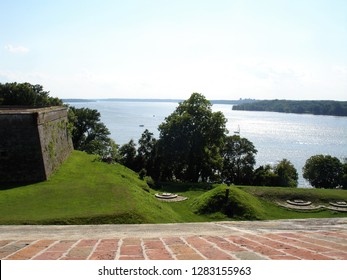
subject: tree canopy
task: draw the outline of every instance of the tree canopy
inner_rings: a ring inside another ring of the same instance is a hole
[[[224,146],[222,150],[223,164],[222,174],[222,178],[224,178],[231,183],[236,184],[251,184],[253,175],[253,171],[255,163],[256,163],[255,156],[257,152],[252,142],[245,138],[243,138],[238,135],[231,136],[226,136]]]
[[[214,176],[215,171],[221,169],[223,161],[220,152],[226,131],[226,120],[224,116],[221,112],[212,112],[212,104],[202,95],[198,93],[193,93],[190,98],[180,103],[174,112],[166,118],[164,122],[159,126],[160,138],[158,142],[158,147],[161,158],[166,160],[161,165],[162,177],[166,179],[176,179],[195,182],[199,180],[205,181]]]
[[[294,166],[289,160],[285,159],[283,159],[275,165],[274,169],[274,173],[278,176],[278,184],[276,184],[280,186],[291,187],[297,187],[298,183],[298,175],[297,171]]]
[[[58,98],[50,97],[48,91],[43,91],[43,86],[39,85],[33,85],[29,83],[12,83],[0,84],[0,105],[7,106],[25,106],[40,107],[55,106],[59,106],[63,105],[63,101]]]
[[[137,155],[136,145],[133,139],[131,139],[128,143],[121,146],[118,151],[119,155],[119,163],[120,163],[131,169],[135,171],[139,171],[138,166],[136,160],[136,153]]]
[[[343,189],[347,189],[347,158],[344,159],[343,168],[343,174],[341,180],[341,185]]]
[[[157,155],[156,151],[157,141],[153,136],[153,133],[150,132],[146,129],[143,133],[141,137],[138,142],[139,146],[137,152],[137,161],[141,169],[145,170],[146,174],[150,174],[155,175],[156,171],[156,159]]]
[[[316,155],[309,158],[306,162],[303,168],[303,176],[313,187],[320,188],[337,188],[342,182],[343,176],[344,174],[343,165],[338,158],[327,155]]]
[[[265,186],[270,186],[293,187],[297,187],[298,183],[298,174],[296,169],[290,161],[286,159],[283,159],[273,166],[268,164],[263,166],[258,167],[254,172],[254,176],[253,183],[254,185]]]
[[[72,125],[72,138],[73,144],[75,149],[87,152],[87,153],[100,155],[104,160],[111,161],[115,159],[117,150],[117,146],[113,140],[109,136],[110,132],[106,126],[100,120],[101,114],[96,110],[85,108],[76,108],[72,106],[69,109],[69,121]]]

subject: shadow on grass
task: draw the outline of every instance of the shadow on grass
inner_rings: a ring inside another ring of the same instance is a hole
[[[41,181],[32,181],[28,182],[24,182],[8,183],[0,183],[0,191],[7,190],[15,188],[23,187],[31,185],[36,183],[43,182]]]

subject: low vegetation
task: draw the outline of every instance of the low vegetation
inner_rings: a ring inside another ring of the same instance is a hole
[[[224,220],[253,220],[289,218],[330,217],[346,217],[347,213],[338,213],[328,210],[324,210],[313,212],[298,212],[279,207],[274,203],[278,200],[283,200],[295,198],[301,198],[313,201],[326,202],[330,200],[341,200],[347,201],[347,190],[304,189],[257,187],[214,185],[203,183],[163,183],[155,186],[156,190],[149,187],[145,180],[141,180],[138,174],[120,164],[108,164],[98,161],[95,156],[78,151],[74,151],[70,157],[54,175],[46,182],[13,187],[3,186],[0,190],[0,207],[1,211],[0,224],[98,224],[121,223],[159,223],[200,222]],[[184,201],[175,203],[158,201],[153,195],[158,192],[172,192],[189,198]],[[226,192],[228,188],[229,192],[226,200]]]

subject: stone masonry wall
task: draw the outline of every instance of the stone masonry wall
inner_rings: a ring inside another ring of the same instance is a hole
[[[67,110],[61,107],[47,112],[41,112],[38,116],[37,123],[38,121],[38,130],[40,138],[40,142],[46,176],[48,178],[65,160],[70,154],[73,149],[72,141],[68,129]]]
[[[63,107],[50,107],[52,108],[26,109],[0,108],[0,186],[8,184],[13,184],[25,182],[34,182],[46,180],[61,164],[68,156],[73,149],[72,142],[67,129],[67,109]]]
[[[39,143],[39,136],[36,124],[36,119],[34,114],[16,115],[6,115],[0,114],[0,183],[12,183],[32,181],[40,181],[45,179],[44,165],[43,165],[41,149]]]

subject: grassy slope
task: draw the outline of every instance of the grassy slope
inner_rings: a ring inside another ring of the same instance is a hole
[[[95,157],[75,150],[72,155],[63,165],[48,181],[9,189],[0,189],[0,224],[69,224],[112,223],[161,223],[184,222],[200,222],[225,219],[231,219],[218,209],[211,211],[201,210],[216,197],[221,196],[225,193],[225,186],[214,186],[199,184],[163,184],[161,191],[174,192],[189,197],[186,201],[175,203],[159,202],[154,196],[155,191],[148,188],[144,181],[139,180],[137,174],[121,165],[110,165],[95,161]],[[347,201],[347,191],[327,190],[313,190],[261,187],[231,187],[230,198],[231,205],[237,205],[238,209],[233,215],[232,219],[268,219],[322,217],[338,217],[347,215],[326,210],[317,212],[303,213],[287,210],[276,205],[274,201],[281,199],[301,198],[313,201],[326,202],[332,199]]]
[[[137,174],[121,165],[109,165],[96,161],[94,157],[74,150],[74,153],[48,181],[30,185],[0,191],[0,209],[1,213],[0,224],[37,223],[53,223],[57,224],[78,223],[148,223],[181,221],[180,217],[168,205],[158,202],[146,189],[147,185],[137,178]]]

